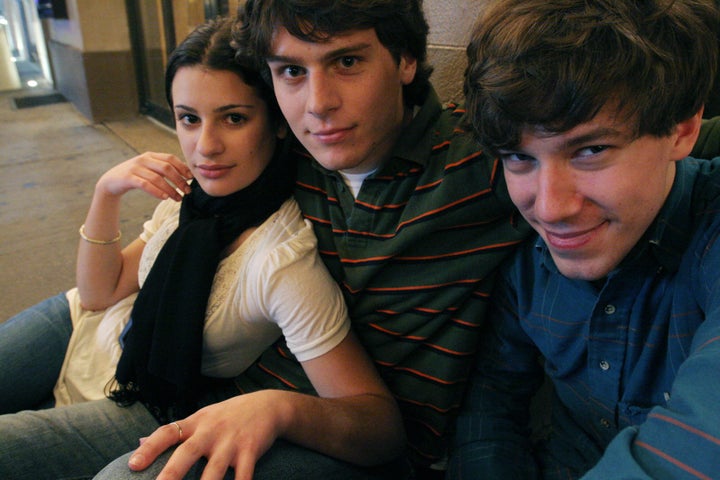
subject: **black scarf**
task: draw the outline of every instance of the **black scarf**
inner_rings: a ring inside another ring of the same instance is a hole
[[[124,338],[124,348],[116,370],[116,385],[108,396],[122,405],[128,405],[139,399],[145,403],[159,420],[164,421],[185,416],[197,409],[196,403],[203,381],[201,374],[202,340],[207,303],[222,251],[246,229],[259,225],[281,206],[291,194],[295,176],[285,154],[277,153],[267,167],[253,183],[240,191],[225,197],[211,197],[202,190],[195,179],[191,185],[192,191],[182,199],[178,226],[159,253],[135,301],[131,315],[131,326]]]

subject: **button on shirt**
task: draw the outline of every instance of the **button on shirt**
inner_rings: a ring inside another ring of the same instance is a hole
[[[451,461],[450,478],[534,478],[559,479],[656,478],[679,479],[720,477],[720,267],[720,157],[712,161],[686,160],[679,162],[674,186],[658,217],[645,236],[601,286],[561,276],[541,238],[526,243],[502,271],[473,382],[458,424],[456,450]],[[554,386],[552,433],[545,443],[532,451],[527,426],[529,400],[547,374]]]

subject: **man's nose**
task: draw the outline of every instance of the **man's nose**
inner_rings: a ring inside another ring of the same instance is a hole
[[[332,75],[325,72],[318,72],[311,75],[308,82],[309,86],[307,102],[307,111],[314,116],[322,118],[332,111],[337,109],[341,102],[339,93],[333,80]]]
[[[582,206],[582,199],[578,191],[573,172],[564,165],[542,165],[538,173],[534,206],[534,213],[538,220],[548,224],[561,222],[576,214]]]

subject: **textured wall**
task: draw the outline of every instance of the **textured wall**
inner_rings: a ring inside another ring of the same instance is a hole
[[[49,51],[54,71],[55,88],[76,106],[78,110],[94,122],[130,118],[138,114],[138,97],[125,4],[125,0],[67,0],[68,19],[51,19],[44,23],[48,36]]]
[[[435,69],[431,79],[442,101],[462,101],[462,79],[466,64],[466,57],[465,50],[479,11],[486,0],[424,0],[424,9],[430,27],[429,44],[429,58]]]

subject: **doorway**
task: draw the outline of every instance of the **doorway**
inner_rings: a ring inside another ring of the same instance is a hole
[[[226,15],[236,11],[240,0],[126,0],[137,75],[140,111],[168,126],[174,127],[173,116],[166,102],[164,87],[164,74],[168,57],[177,44],[182,39],[197,25],[218,15]]]
[[[0,83],[0,89],[7,90],[40,88],[45,89],[52,88],[53,84],[52,74],[46,46],[46,42],[36,0],[0,0],[0,72],[2,79]]]

